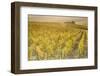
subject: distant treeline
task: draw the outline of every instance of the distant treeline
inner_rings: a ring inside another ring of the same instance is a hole
[[[81,25],[77,24],[73,21],[71,22],[29,22],[29,24],[33,24],[37,26],[38,26],[38,29],[42,24],[43,27],[47,27],[46,26],[53,28],[51,27],[62,28],[62,26],[68,28],[73,28],[85,30],[88,30],[88,26],[84,25]],[[33,27],[35,27],[34,25]]]

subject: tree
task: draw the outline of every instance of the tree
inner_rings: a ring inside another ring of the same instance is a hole
[[[75,24],[75,21],[72,21],[73,24]]]

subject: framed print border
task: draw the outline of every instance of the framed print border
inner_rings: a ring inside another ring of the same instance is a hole
[[[98,41],[97,36],[97,32],[98,34],[97,27],[97,7],[89,6],[85,6],[69,5],[54,4],[40,3],[36,3],[20,2],[14,2],[12,3],[11,4],[11,72],[17,74],[32,73],[48,72],[64,71],[68,71],[79,70],[94,69],[97,69],[97,39]],[[30,7],[41,7],[45,8],[43,7],[48,8],[56,8],[60,9],[58,8],[63,9],[72,9],[76,10],[74,9],[83,10],[93,10],[95,15],[93,16],[95,17],[94,22],[94,51],[95,49],[94,56],[94,65],[92,66],[82,66],[76,67],[78,66],[72,67],[68,67],[54,68],[38,69],[33,69],[21,70],[20,67],[20,56],[21,58],[20,53],[20,47],[21,49],[20,44],[20,31],[21,33],[20,28],[20,17],[21,19],[20,12],[20,7],[23,7],[21,6]]]

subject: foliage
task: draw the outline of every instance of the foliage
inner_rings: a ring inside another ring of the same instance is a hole
[[[28,26],[28,60],[46,60],[59,59],[76,58],[83,58],[87,57],[87,46],[84,46],[87,44],[87,40],[86,36],[87,34],[87,30],[84,30],[71,27],[62,26],[62,24],[55,23],[49,24],[51,23],[42,23],[36,22],[32,23],[30,22]]]

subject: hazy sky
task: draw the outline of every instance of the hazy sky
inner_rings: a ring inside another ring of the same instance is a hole
[[[74,21],[78,24],[83,25],[87,25],[88,23],[88,18],[86,17],[82,17],[68,16],[52,16],[48,15],[50,16],[40,15],[28,15],[28,20],[32,22],[69,22]]]

